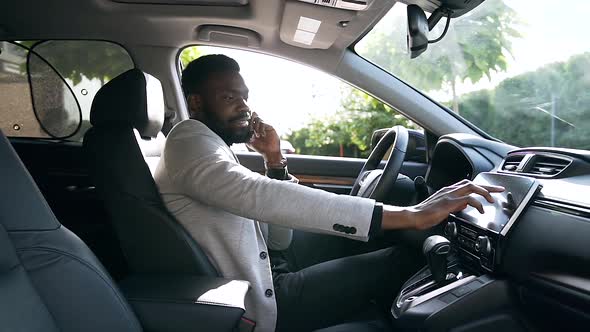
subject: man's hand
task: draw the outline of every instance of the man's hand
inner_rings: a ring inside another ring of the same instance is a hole
[[[283,157],[280,148],[280,139],[276,131],[271,125],[267,124],[254,112],[252,115],[252,122],[254,133],[248,145],[250,147],[254,150],[260,153],[268,164],[278,164]]]
[[[475,194],[483,196],[489,202],[493,204],[494,200],[490,193],[500,192],[504,191],[504,187],[492,186],[483,186],[477,185],[468,180],[463,180],[453,185],[443,188],[421,203],[411,207],[406,208],[402,208],[390,206],[384,206],[382,226],[384,230],[390,229],[411,228],[422,230],[430,228],[438,224],[447,218],[450,213],[460,211],[464,209],[469,205],[477,209],[480,213],[484,214],[483,205],[470,194]]]

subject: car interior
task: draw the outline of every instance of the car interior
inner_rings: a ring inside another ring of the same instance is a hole
[[[299,184],[339,194],[366,197],[397,206],[417,205],[442,188],[465,179],[484,185],[500,185],[506,188],[495,204],[484,204],[485,215],[471,208],[453,214],[433,229],[385,232],[365,245],[349,239],[295,230],[288,254],[294,268],[301,269],[354,250],[361,252],[403,244],[424,256],[424,266],[403,284],[386,316],[394,331],[586,331],[590,324],[590,151],[568,147],[518,146],[495,138],[442,103],[358,54],[354,47],[396,6],[407,5],[407,58],[425,57],[437,45],[424,34],[433,27],[469,14],[490,0],[140,0],[35,1],[23,0],[0,4],[0,248],[0,331],[251,331],[248,320],[243,319],[248,281],[221,276],[208,256],[166,208],[153,177],[169,130],[189,116],[181,85],[181,52],[191,46],[212,46],[267,55],[301,64],[332,76],[369,95],[419,126],[420,130],[392,124],[390,128],[374,128],[366,158],[288,154],[289,172],[299,179]],[[256,152],[238,151],[239,163],[264,175],[263,157]]]

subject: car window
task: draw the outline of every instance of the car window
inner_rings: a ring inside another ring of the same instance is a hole
[[[0,101],[0,129],[9,137],[47,138],[81,141],[86,130],[90,127],[89,120],[90,108],[96,92],[112,78],[134,67],[133,61],[125,49],[116,44],[104,41],[85,41],[52,40],[48,41],[26,41],[14,42],[6,41],[0,42]]]
[[[361,158],[366,158],[370,152],[371,138],[374,130],[401,124],[408,128],[422,130],[419,126],[400,114],[392,108],[338,79],[315,69],[297,63],[271,56],[252,52],[217,47],[201,46],[192,46],[184,49],[180,55],[181,66],[185,66],[193,59],[206,54],[224,54],[235,59],[239,64],[249,92],[248,106],[267,122],[273,125],[281,137],[281,148],[284,153],[292,153],[308,155]],[[239,152],[249,151],[245,145],[233,144],[232,149]]]
[[[547,0],[532,1],[522,0],[488,0],[460,18],[451,19],[448,31],[442,41],[429,45],[426,51],[415,59],[410,59],[407,50],[407,5],[397,2],[378,24],[355,45],[354,51],[422,91],[490,134],[508,143],[519,146],[551,146],[590,149],[590,41],[587,37],[587,14],[590,9],[590,2],[583,0],[568,1],[567,5]],[[436,39],[443,32],[446,22],[444,17],[429,34],[429,39]]]

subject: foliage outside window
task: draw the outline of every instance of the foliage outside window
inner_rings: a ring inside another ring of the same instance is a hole
[[[406,5],[397,2],[390,12],[354,47],[357,53],[387,70],[416,88],[427,93],[491,135],[517,146],[556,146],[585,149],[590,149],[590,41],[587,37],[586,14],[590,9],[590,3],[582,0],[570,1],[566,4],[545,0],[532,2],[524,0],[487,0],[471,12],[457,19],[452,19],[450,28],[445,38],[438,43],[429,45],[428,50],[416,59],[410,59],[406,51]],[[430,35],[432,40],[439,35],[445,22],[444,18]]]

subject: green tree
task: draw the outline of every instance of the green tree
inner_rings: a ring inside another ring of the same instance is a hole
[[[502,81],[495,89],[472,92],[461,96],[460,101],[462,116],[499,139],[518,146],[550,146],[552,142],[556,146],[584,149],[590,149],[590,78],[587,73],[590,66],[590,52],[571,57],[568,61],[549,64],[534,71],[515,76]]]
[[[102,85],[109,80],[134,66],[126,51],[116,44],[99,41],[74,41],[60,40],[44,41],[38,44],[39,41],[21,41],[20,44],[28,48],[32,47],[34,52],[38,54],[54,66],[64,78],[71,79],[74,86],[81,82],[83,76],[89,79],[99,79]],[[202,49],[197,46],[192,46],[184,49],[180,55],[180,60],[183,67],[193,60],[204,54]]]
[[[512,39],[520,37],[516,27],[521,23],[515,11],[508,6],[502,0],[485,2],[476,9],[455,21],[451,18],[451,24],[448,33],[440,42],[430,45],[427,51],[417,58],[411,60],[406,52],[405,25],[399,24],[388,25],[374,31],[365,37],[364,41],[359,43],[356,49],[361,55],[373,61],[419,89],[426,91],[435,91],[443,89],[450,89],[453,99],[452,110],[459,112],[458,97],[456,91],[457,83],[469,79],[474,83],[486,76],[490,78],[493,71],[505,71],[507,65],[506,56],[510,55],[512,43]],[[444,25],[447,18],[443,18],[438,26]]]
[[[103,86],[107,81],[128,70],[135,66],[125,50],[119,45],[102,41],[76,41],[57,40],[53,41],[47,41],[34,45],[32,50],[51,64],[62,76],[71,80],[74,86],[82,81],[82,77],[89,79],[98,79]],[[28,46],[27,43],[23,42],[23,45]]]
[[[370,140],[375,129],[386,128],[396,125],[402,125],[409,128],[418,128],[415,124],[388,106],[368,95],[353,88],[347,88],[342,91],[343,97],[340,110],[332,115],[312,119],[305,128],[294,131],[284,137],[292,143],[297,153],[330,156],[367,157],[370,152]]]
[[[204,55],[203,49],[197,46],[191,46],[184,49],[183,50],[180,55],[180,59],[181,63],[183,69],[184,68],[192,61],[203,55]]]

